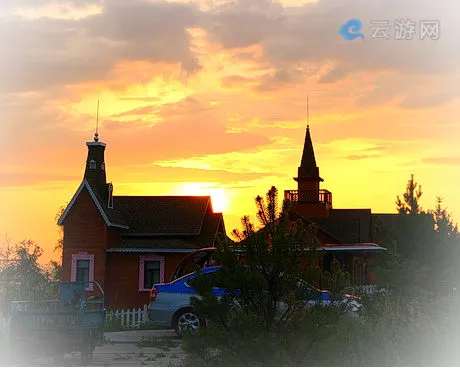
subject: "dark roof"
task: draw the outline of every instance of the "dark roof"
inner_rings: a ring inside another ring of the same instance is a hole
[[[89,185],[93,191],[95,196],[97,200],[101,206],[104,212],[109,219],[109,220],[112,224],[116,224],[126,227],[124,226],[129,226],[121,212],[116,208],[108,208],[108,201],[103,200],[102,196],[96,188],[94,184],[88,182]]]
[[[134,236],[127,232],[123,232],[120,242],[110,245],[111,248],[136,248],[173,249],[197,249],[205,247],[211,247],[215,246],[217,235],[220,230],[224,231],[222,213],[206,213],[202,222],[201,233],[194,235],[186,235],[188,234],[170,236],[172,235],[142,236]]]
[[[308,178],[323,181],[319,176],[319,168],[317,167],[314,150],[310,133],[309,127],[307,126],[302,156],[300,165],[298,169],[298,179],[306,179]]]
[[[310,220],[318,225],[320,228],[334,236],[335,238],[339,239],[341,243],[354,243],[371,242],[371,209],[331,209],[328,218],[311,218]]]
[[[338,244],[342,242],[339,239],[329,232],[317,222],[300,215],[292,208],[289,212],[289,216],[290,220],[294,221],[300,219],[302,220],[304,224],[308,226],[308,225],[315,224],[318,226],[317,233],[317,238],[321,244],[328,243]]]
[[[121,214],[128,224],[129,228],[125,233],[133,235],[190,235],[199,235],[203,225],[203,221],[207,213],[212,213],[210,196],[114,196],[114,206]]]
[[[128,226],[121,213],[115,209],[108,208],[107,203],[96,189],[94,185],[89,182],[88,180],[84,179],[77,190],[72,199],[69,203],[61,216],[58,221],[58,225],[62,226],[66,217],[75,203],[82,190],[87,190],[94,202],[105,222],[107,226],[119,227],[120,228],[127,229]]]
[[[312,171],[317,167],[314,151],[314,150],[311,138],[310,131],[309,127],[307,127],[303,150],[303,152],[301,162],[301,166]]]

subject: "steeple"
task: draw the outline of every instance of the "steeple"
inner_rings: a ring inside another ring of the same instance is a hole
[[[309,124],[307,127],[301,162],[298,168],[298,177],[293,179],[297,181],[297,190],[285,190],[285,199],[292,204],[291,210],[305,217],[327,217],[332,206],[332,196],[331,192],[320,188],[320,184],[323,180],[319,175],[319,169],[317,166],[311,137]]]
[[[319,169],[316,164],[315,154],[310,133],[309,125],[307,125],[306,134],[304,143],[303,152],[300,165],[298,168],[298,177],[294,179],[297,181],[301,180],[302,181],[308,180],[309,181],[324,181],[319,175]]]

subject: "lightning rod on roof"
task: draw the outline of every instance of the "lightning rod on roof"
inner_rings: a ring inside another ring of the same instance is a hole
[[[94,137],[94,141],[97,142],[98,142],[99,138],[98,129],[99,111],[99,99],[97,105],[97,110],[96,125],[96,129]]]
[[[306,100],[306,115],[307,125],[307,129],[309,129],[309,98],[308,93],[307,91]]]

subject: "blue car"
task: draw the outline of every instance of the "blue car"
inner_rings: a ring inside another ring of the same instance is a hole
[[[150,302],[148,308],[148,314],[149,318],[156,326],[174,329],[179,336],[182,336],[185,332],[194,333],[206,323],[194,311],[191,305],[191,296],[197,296],[197,291],[189,284],[200,274],[211,274],[219,270],[222,266],[212,266],[201,269],[199,272],[190,273],[175,280],[169,283],[155,284],[152,289],[150,295]],[[303,302],[303,306],[307,307],[319,304],[326,305],[345,302],[351,305],[350,312],[356,314],[361,306],[357,300],[353,300],[350,296],[346,295],[339,300],[332,301],[328,291],[322,291],[310,285],[303,281],[301,281],[302,286],[305,291],[305,286],[312,291],[309,298]],[[212,290],[215,295],[225,295],[229,293],[223,289],[215,287]],[[280,302],[277,309],[280,314],[285,309],[287,304]]]

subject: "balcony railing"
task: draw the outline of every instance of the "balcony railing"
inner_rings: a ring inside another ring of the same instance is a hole
[[[285,200],[290,202],[305,203],[324,203],[332,205],[332,193],[327,190],[305,190],[301,191],[295,190],[286,190],[284,196]]]

